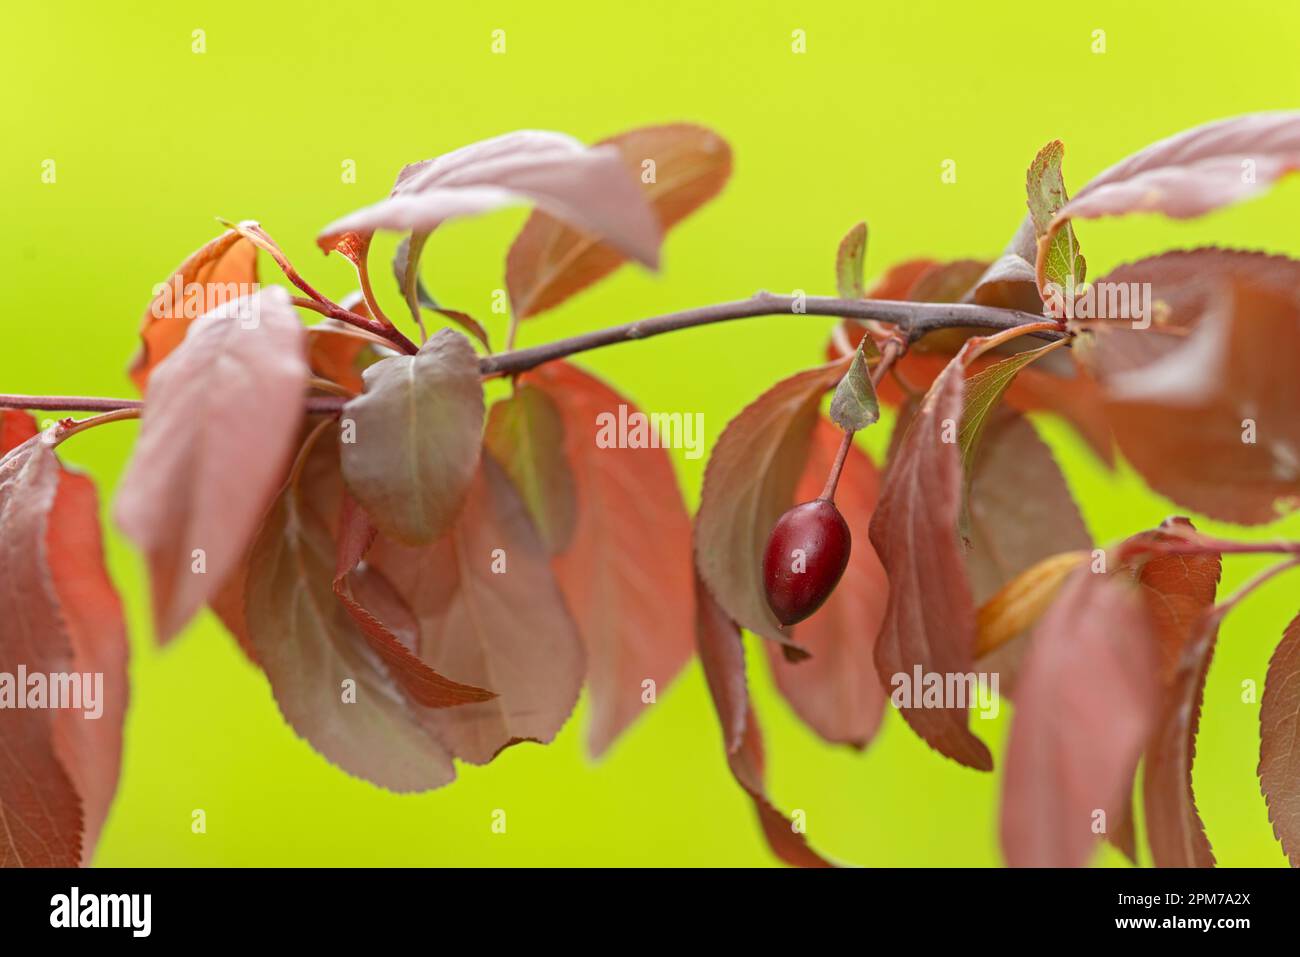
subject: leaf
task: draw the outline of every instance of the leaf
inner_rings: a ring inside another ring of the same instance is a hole
[[[1300,867],[1300,775],[1295,772],[1300,751],[1300,616],[1290,623],[1270,660],[1260,710],[1261,740],[1258,773],[1273,829],[1293,867]]]
[[[720,193],[730,175],[732,159],[729,145],[713,131],[700,126],[679,123],[631,130],[598,143],[594,149],[611,146],[618,151],[631,179],[638,182],[663,234]],[[535,210],[512,245],[507,260],[507,285],[514,314],[522,320],[550,309],[613,272],[625,261],[624,253],[577,223],[569,223],[543,208]]]
[[[961,509],[963,480],[956,428],[962,413],[964,352],[940,374],[893,452],[870,528],[870,539],[889,577],[890,595],[884,621],[875,649],[875,668],[887,688],[899,673],[910,680],[915,670],[943,675],[972,672],[976,614],[956,527]],[[958,762],[980,770],[990,770],[993,762],[986,746],[968,731],[966,709],[901,707],[899,711],[913,729],[935,749]]]
[[[764,757],[760,730],[748,696],[741,634],[709,593],[704,583],[696,579],[696,639],[701,663],[721,726],[728,764],[738,783],[752,799],[769,846],[775,855],[786,864],[798,867],[826,867],[832,866],[809,847],[803,834],[795,831],[792,824],[767,798],[764,783]]]
[[[873,660],[874,643],[884,616],[889,587],[885,572],[868,540],[855,542],[846,571],[823,608],[794,628],[800,644],[814,652],[810,659],[791,664],[779,647],[767,643],[768,657],[777,688],[804,722],[824,740],[861,749],[874,737],[883,715],[885,696]],[[856,445],[851,447],[836,492],[836,504],[851,528],[866,528],[878,497],[880,477],[873,463]],[[811,500],[819,494],[838,451],[842,433],[826,419],[818,419],[807,461],[794,496],[797,501]]]
[[[424,791],[449,783],[456,776],[450,754],[418,720],[380,657],[374,652],[334,591],[337,525],[343,492],[336,441],[329,430],[315,434],[301,454],[303,469],[291,479],[266,518],[252,551],[245,604],[251,642],[285,720],[325,758],[346,772],[397,792]]]
[[[1100,282],[1119,284],[1151,283],[1152,313],[1164,320],[1144,329],[1111,319],[1089,322],[1074,352],[1102,387],[1103,405],[1121,451],[1152,488],[1182,506],[1218,519],[1244,524],[1266,523],[1300,503],[1300,420],[1293,411],[1300,407],[1300,377],[1277,357],[1300,355],[1300,303],[1294,291],[1300,283],[1300,262],[1278,257],[1208,249],[1160,256],[1117,269]],[[1187,349],[1200,323],[1218,324],[1219,344],[1208,358]]]
[[[157,286],[144,316],[140,331],[142,348],[132,362],[130,374],[137,388],[143,392],[153,369],[181,344],[191,323],[197,318],[252,292],[257,284],[256,247],[234,230],[228,230],[189,256],[164,283]]]
[[[445,328],[430,338],[414,356],[391,356],[364,370],[365,392],[343,406],[343,425],[355,425],[355,441],[342,443],[343,474],[350,490],[384,534],[407,544],[429,543],[444,533],[455,519],[478,467],[484,416],[484,402],[476,355],[465,337]]]
[[[961,449],[963,467],[970,474],[977,447],[990,414],[1020,372],[1032,362],[1059,348],[1066,340],[1059,340],[1046,346],[1017,353],[984,368],[966,381],[962,420],[957,441]]]
[[[71,672],[104,676],[98,692],[98,716],[89,721],[82,710],[55,711],[55,748],[80,797],[83,811],[82,864],[89,866],[118,784],[122,751],[122,737],[128,698],[128,641],[121,603],[105,566],[98,497],[93,483],[87,476],[65,470],[60,473],[54,504],[47,518],[46,560],[73,656]]]
[[[39,430],[36,420],[28,413],[20,410],[0,409],[0,457],[35,435]]]
[[[441,307],[426,289],[419,276],[418,265],[421,253],[430,233],[417,231],[400,241],[394,256],[393,265],[395,276],[416,324],[423,330],[421,307],[435,312],[457,325],[487,350],[492,351],[487,330],[475,319],[466,313]]]
[[[425,712],[420,719],[457,757],[475,764],[489,763],[502,749],[522,741],[549,742],[564,724],[576,703],[584,672],[583,648],[550,569],[546,552],[527,515],[526,508],[502,468],[485,454],[458,517],[442,539],[416,549],[379,537],[371,551],[369,562],[388,579],[413,613],[412,651],[430,668],[459,682],[491,688],[498,696],[490,701]]]
[[[1054,601],[1068,576],[1088,561],[1089,553],[1085,551],[1070,551],[1056,554],[1041,560],[1019,574],[979,607],[977,615],[976,657],[982,657],[1033,626]]]
[[[370,646],[411,699],[423,707],[439,708],[491,700],[495,695],[490,691],[449,680],[431,669],[412,653],[385,623],[361,605],[353,593],[353,574],[374,541],[377,531],[363,510],[345,493],[342,501],[337,555],[332,587]],[[376,587],[383,587],[371,580],[369,594],[373,595]]]
[[[1047,283],[1051,283],[1072,298],[1076,290],[1084,284],[1086,265],[1072,227],[1067,225],[1047,237],[1054,217],[1068,201],[1062,173],[1064,146],[1058,139],[1043,147],[1030,165],[1027,175],[1028,207],[1037,238],[1041,241],[1037,251],[1037,271]],[[1046,284],[1040,281],[1040,292]]]
[[[1058,230],[1071,218],[1091,219],[1137,212],[1159,212],[1176,219],[1192,218],[1258,194],[1287,173],[1300,168],[1300,111],[1283,111],[1248,114],[1206,124],[1157,142],[1097,175],[1056,213],[1051,229]]]
[[[587,652],[587,682],[592,710],[587,743],[591,755],[600,756],[626,727],[646,710],[644,680],[653,680],[656,696],[662,695],[693,654],[694,602],[690,520],[668,453],[662,448],[602,448],[592,437],[603,417],[617,417],[621,406],[629,417],[641,411],[629,400],[575,366],[560,361],[548,363],[523,377],[522,385],[546,392],[564,420],[564,452],[580,504],[568,549],[551,561],[566,603],[574,617]]]
[[[251,664],[258,665],[256,654],[249,636],[246,616],[245,601],[247,586],[248,558],[246,555],[209,600],[209,607],[234,639]]]
[[[116,500],[115,516],[124,533],[143,550],[149,563],[155,624],[160,641],[167,642],[179,632],[198,609],[212,597],[239,563],[280,483],[302,419],[308,370],[304,357],[303,330],[283,288],[271,286],[255,296],[223,306],[197,320],[179,348],[153,373],[138,441]]]
[[[989,264],[982,260],[962,259],[943,263],[935,263],[922,273],[908,292],[908,298],[913,301],[958,303],[972,289]]]
[[[90,863],[117,786],[127,696],[126,633],[121,604],[105,569],[95,486],[87,477],[59,468],[49,436],[36,437],[34,420],[23,411],[0,414],[0,542],[0,605],[6,628],[0,639],[0,672],[11,677],[23,666],[29,674],[101,675],[94,701],[82,697],[82,709],[13,710],[13,701],[6,703],[2,720],[4,748],[0,750],[0,866],[72,866]],[[26,697],[27,688],[19,686],[16,693]]]
[[[1075,350],[1062,350],[1042,357],[1042,362],[1020,370],[1005,392],[1006,403],[1021,412],[1049,411],[1063,417],[1089,444],[1104,463],[1113,463],[1111,430],[1100,388],[1091,375],[1079,368],[1071,354]],[[937,342],[927,335],[921,342],[938,348],[929,354],[913,349],[896,364],[897,375],[913,389],[927,389],[967,337],[963,329],[960,336]],[[902,391],[888,375],[878,386],[878,398],[889,404],[896,404],[902,397]],[[996,351],[971,362],[970,369],[980,371],[1007,357]],[[1029,351],[1035,347],[1021,344],[1020,351]]]
[[[34,436],[0,458],[0,591],[0,618],[5,624],[0,636],[0,672],[16,676],[20,665],[30,673],[70,673],[75,658],[48,560],[47,528],[60,481],[60,471],[49,435]],[[76,867],[83,861],[83,812],[78,792],[59,754],[59,737],[67,731],[52,709],[5,709],[0,761],[0,867]],[[13,692],[26,695],[26,687]]]
[[[1216,554],[1191,555],[1155,553],[1129,563],[1150,612],[1159,655],[1163,695],[1160,716],[1148,746],[1144,768],[1144,795],[1149,843],[1156,866],[1210,867],[1215,862],[1195,804],[1192,781],[1195,741],[1205,681],[1222,617],[1213,611],[1221,569],[1221,557]],[[1134,537],[1129,544],[1156,545],[1177,538],[1174,527],[1194,528],[1185,518],[1171,518],[1155,530]]]
[[[1161,711],[1147,749],[1144,771],[1144,799],[1149,843],[1155,865],[1159,867],[1213,867],[1215,860],[1196,806],[1192,783],[1192,769],[1195,756],[1195,745],[1206,678],[1216,642],[1222,616],[1208,607],[1196,621],[1162,700]]]
[[[1075,570],[1036,629],[1018,686],[1016,708],[1006,753],[1001,816],[1002,847],[1011,866],[1078,867],[1086,864],[1096,839],[1095,823],[1123,820],[1132,770],[1156,721],[1158,705],[1157,662],[1147,611],[1136,589],[1125,578],[1097,575],[1085,567]]]
[[[1221,556],[1217,554],[1157,554],[1136,564],[1135,574],[1150,607],[1162,663],[1162,673],[1166,681],[1172,680],[1187,649],[1201,630],[1203,617],[1214,605],[1222,567]],[[1194,526],[1185,517],[1169,518],[1157,529],[1134,538],[1153,545],[1182,539],[1183,535],[1174,529],[1194,531]]]
[[[308,362],[312,373],[335,383],[356,394],[364,390],[363,370],[381,358],[381,354],[377,352],[375,338],[355,327],[334,319],[327,319],[306,329]]]
[[[1037,253],[1037,235],[1032,217],[1026,214],[1002,254],[981,275],[963,300],[987,306],[1016,309],[1034,314],[1041,313],[1043,305],[1037,282],[1034,263]]]
[[[1029,420],[1003,406],[990,416],[969,476],[969,539],[965,563],[975,601],[982,606],[1020,574],[1062,552],[1077,552],[1091,549],[1093,541],[1055,459]],[[1001,693],[1013,697],[1030,633],[1027,627],[992,653],[980,657],[979,667],[1000,674]],[[985,623],[977,618],[977,627],[982,631]]]
[[[551,554],[562,552],[571,540],[578,513],[578,500],[573,472],[566,457],[565,438],[565,421],[557,404],[544,389],[521,382],[516,388],[513,395],[494,404],[488,417],[484,445],[504,468],[522,497],[541,537]],[[596,448],[589,438],[585,445]]]
[[[327,252],[349,231],[364,235],[379,229],[402,231],[429,231],[451,218],[475,215],[513,204],[530,202],[574,227],[596,235],[626,255],[653,268],[657,266],[662,233],[655,214],[614,146],[585,147],[570,137],[551,132],[519,131],[470,145],[437,158],[409,165],[401,171],[391,196],[328,225],[316,241]]]
[[[789,508],[808,451],[823,395],[842,377],[848,361],[838,361],[800,373],[776,384],[737,415],[721,434],[708,463],[695,525],[695,567],[730,619],[764,637],[803,651],[786,636],[768,605],[762,583],[762,551],[777,519]]]
[[[837,291],[840,298],[847,299],[866,299],[864,283],[865,257],[868,232],[866,222],[860,222],[853,226],[841,241],[837,250],[836,265]]]
[[[836,387],[829,408],[830,417],[844,432],[854,432],[868,427],[879,419],[879,405],[867,366],[864,350],[868,338],[864,338],[858,345],[849,368]]]

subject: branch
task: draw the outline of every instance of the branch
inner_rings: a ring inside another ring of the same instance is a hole
[[[16,394],[0,394],[0,408],[42,411],[71,411],[110,412],[120,410],[142,410],[145,404],[143,400],[119,398],[72,396],[51,396]],[[336,414],[347,400],[343,397],[329,396],[313,396],[306,399],[306,412],[314,414]]]
[[[1014,310],[968,304],[925,303],[887,300],[854,300],[825,297],[797,298],[761,292],[748,299],[721,303],[631,322],[534,347],[484,357],[480,362],[480,371],[484,376],[517,374],[553,360],[608,345],[647,338],[674,331],[736,319],[785,314],[804,314],[875,320],[900,327],[910,343],[931,331],[946,328],[964,328],[999,331],[1042,321],[1044,317]],[[1040,331],[1033,335],[1050,341],[1064,337],[1064,332]]]
[[[644,339],[674,331],[738,319],[776,315],[815,315],[874,320],[898,326],[909,343],[939,328],[964,328],[998,332],[1028,325],[1043,325],[1043,317],[1014,310],[968,304],[927,303],[886,300],[856,300],[822,297],[797,298],[761,292],[750,298],[696,308],[631,322],[533,347],[480,357],[480,374],[486,377],[522,373],[550,361],[613,344]],[[0,394],[0,407],[49,411],[110,411],[144,406],[142,400],[91,397]],[[307,411],[319,414],[337,413],[346,400],[342,397],[328,396],[307,399]],[[325,304],[298,302],[359,326],[365,318]],[[1028,335],[1051,341],[1062,339],[1067,333],[1042,327]],[[386,338],[392,340],[395,330],[385,329]],[[361,327],[378,333],[369,323]]]

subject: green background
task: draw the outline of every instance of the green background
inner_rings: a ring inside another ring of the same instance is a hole
[[[2,110],[0,262],[5,274],[0,391],[132,395],[124,373],[150,287],[219,229],[212,217],[258,218],[321,289],[339,297],[352,289],[349,266],[318,254],[312,238],[325,222],[386,194],[399,165],[517,127],[552,128],[589,141],[642,124],[688,120],[713,126],[734,145],[735,174],[724,194],[669,237],[661,276],[628,270],[522,329],[521,344],[767,289],[832,292],[834,248],[847,227],[870,221],[869,275],[906,256],[994,256],[1023,216],[1025,166],[1048,139],[1065,140],[1067,182],[1076,187],[1106,165],[1159,137],[1228,114],[1296,106],[1300,6],[1273,2],[1044,4],[886,3],[778,3],[537,4],[155,3],[10,4],[0,46],[9,81]],[[153,644],[139,557],[113,532],[107,546],[133,632],[132,689],[122,783],[96,859],[100,865],[389,864],[771,864],[749,803],[729,777],[700,669],[694,664],[598,765],[581,751],[584,707],[551,747],[518,747],[438,793],[397,797],[331,768],[283,723],[266,684],[207,613],[165,652]],[[751,653],[756,699],[768,740],[771,792],[780,807],[805,809],[813,844],[836,858],[866,865],[997,864],[997,776],[968,771],[930,752],[892,713],[865,754],[821,744],[774,694],[764,663]],[[1259,705],[1241,702],[1241,681],[1262,682],[1269,652],[1297,607],[1296,580],[1281,578],[1229,618],[1209,678],[1195,772],[1196,795],[1220,863],[1282,865],[1255,778]],[[592,353],[583,361],[653,411],[704,411],[710,444],[731,416],[774,380],[818,362],[831,320],[793,317],[746,321]],[[1147,252],[1212,243],[1300,254],[1300,183],[1289,182],[1265,198],[1183,225],[1146,216],[1077,226],[1093,275]],[[489,298],[503,284],[504,252],[525,211],[513,210],[442,229],[425,255],[425,277],[441,300],[504,327]],[[1153,525],[1175,510],[1122,469],[1111,476],[1070,432],[1045,425],[1095,535],[1104,542]],[[60,451],[98,477],[107,502],[136,434],[133,422],[78,436]],[[689,501],[697,501],[703,463],[674,455]],[[394,242],[389,236],[375,250],[381,298],[402,313],[383,266]],[[1229,588],[1259,567],[1238,559],[1224,574]],[[1006,719],[976,727],[1000,751]],[[491,30],[506,29],[507,54],[490,53]],[[508,811],[508,833],[491,833],[492,809]],[[192,809],[207,811],[207,834],[190,833]],[[791,30],[806,30],[807,54],[791,53]],[[940,183],[943,160],[956,160],[957,183]],[[43,160],[57,161],[57,183],[41,183]],[[206,30],[207,53],[190,51],[194,29]],[[340,181],[345,159],[356,160],[356,184]],[[1095,29],[1106,30],[1106,53],[1090,52]],[[1300,536],[1300,517],[1272,530]]]

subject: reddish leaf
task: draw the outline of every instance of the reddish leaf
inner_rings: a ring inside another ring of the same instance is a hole
[[[121,603],[105,568],[98,498],[93,482],[86,476],[64,470],[60,475],[54,505],[48,517],[46,561],[72,652],[72,672],[104,676],[97,704],[99,716],[89,720],[81,710],[55,711],[55,748],[80,797],[83,810],[82,865],[89,865],[118,784],[122,747],[122,736],[128,697],[128,644]]]
[[[640,181],[644,195],[664,233],[718,194],[731,173],[731,151],[726,142],[713,131],[699,126],[682,123],[638,128],[603,141],[595,146],[615,146],[633,178]],[[514,313],[520,319],[533,316],[553,307],[616,270],[626,259],[615,247],[540,208],[534,211],[511,247],[507,261],[507,284]],[[653,178],[647,183],[647,162],[653,162]]]
[[[871,299],[902,300],[911,298],[911,291],[919,280],[937,264],[935,260],[927,259],[913,259],[900,262],[891,267],[868,287],[865,297]]]
[[[968,545],[965,562],[976,604],[982,606],[1014,578],[1044,560],[1061,553],[1091,550],[1093,542],[1051,451],[1028,421],[1004,405],[997,410],[986,428],[970,475]],[[979,659],[980,669],[999,673],[1000,693],[1013,697],[1031,633],[1027,626],[1021,634]]]
[[[809,847],[803,834],[795,831],[791,823],[767,798],[764,783],[764,759],[761,735],[755,714],[749,702],[745,676],[743,643],[740,632],[714,600],[703,583],[696,579],[696,638],[700,659],[721,725],[728,764],[737,781],[754,802],[764,834],[773,853],[786,864],[799,867],[825,867],[832,866]]]
[[[1113,466],[1114,458],[1112,431],[1099,386],[1091,376],[1081,369],[1071,355],[1059,371],[1049,367],[1054,364],[1048,359],[1022,371],[1006,392],[1006,402],[1020,412],[1050,411],[1064,418],[1089,445],[1105,465]],[[1052,355],[1053,359],[1060,356],[1059,352]]]
[[[1287,173],[1300,168],[1300,111],[1248,114],[1203,125],[1157,142],[1111,167],[1086,184],[1056,215],[1052,225],[1057,230],[1072,217],[1090,219],[1136,212],[1159,212],[1178,219],[1195,217],[1258,194]]]
[[[426,707],[438,708],[489,700],[495,696],[492,692],[451,681],[429,668],[400,640],[387,625],[363,606],[354,595],[351,576],[373,543],[377,532],[366,514],[346,493],[343,498],[333,590],[348,611],[375,653],[383,661],[399,684],[415,702]]]
[[[476,143],[437,158],[409,165],[401,171],[390,197],[332,223],[318,236],[318,243],[326,252],[336,247],[345,233],[367,235],[375,230],[429,231],[449,219],[478,214],[516,203],[531,202],[566,223],[599,237],[630,257],[656,268],[662,233],[654,212],[614,146],[583,147],[578,141],[554,132],[520,131]]]
[[[575,618],[587,652],[587,682],[593,711],[587,744],[592,755],[601,755],[622,731],[645,710],[643,681],[653,680],[656,695],[662,694],[692,655],[693,604],[690,520],[667,452],[659,448],[603,448],[594,440],[602,413],[616,416],[623,405],[629,416],[639,411],[635,405],[594,377],[565,362],[551,362],[525,377],[524,384],[546,391],[563,418],[564,451],[581,505],[569,547],[552,561],[565,601]]]
[[[582,683],[584,659],[581,643],[550,569],[546,552],[528,517],[525,507],[500,465],[485,455],[458,518],[441,540],[415,549],[379,537],[369,560],[388,579],[413,612],[416,627],[412,649],[429,668],[460,681],[490,688],[499,696],[489,701],[425,713],[421,719],[458,758],[478,764],[487,763],[505,747],[523,740],[549,742],[571,714]]]
[[[236,568],[280,482],[302,419],[308,370],[304,359],[303,330],[283,288],[271,287],[256,296],[224,306],[198,320],[179,349],[153,375],[136,448],[116,501],[116,517],[121,528],[146,554],[150,567],[154,615],[160,641],[173,638]]]
[[[975,285],[989,264],[984,261],[969,259],[961,259],[943,263],[935,263],[921,274],[907,294],[907,298],[914,301],[933,302],[959,302]]]
[[[1260,711],[1261,739],[1258,773],[1274,831],[1293,867],[1300,867],[1300,616],[1290,624],[1270,660]]]
[[[1162,673],[1166,681],[1173,679],[1186,649],[1201,629],[1203,616],[1214,604],[1223,566],[1219,554],[1158,554],[1140,563],[1136,576],[1150,607],[1162,662]],[[1195,530],[1186,518],[1172,518],[1163,523],[1160,529],[1138,537],[1155,543],[1179,539],[1183,536],[1171,531],[1176,527]]]
[[[1029,421],[1004,405],[991,414],[974,459],[970,478],[970,549],[965,560],[976,604],[982,604],[1007,582],[1039,561],[1062,552],[1091,549],[1093,541],[1051,451]]]
[[[1163,702],[1157,726],[1149,741],[1144,770],[1144,793],[1149,843],[1157,866],[1213,866],[1214,860],[1196,807],[1192,786],[1192,768],[1204,683],[1217,638],[1220,616],[1212,614],[1222,565],[1218,554],[1196,555],[1162,554],[1140,555],[1132,569],[1149,608],[1161,664]],[[1175,518],[1131,541],[1154,545],[1174,538],[1174,526],[1193,528],[1187,519]]]
[[[250,293],[257,283],[256,247],[234,230],[229,230],[191,254],[157,290],[145,312],[140,332],[143,347],[132,363],[130,373],[135,385],[143,392],[149,377],[155,367],[182,343],[191,324],[196,318]]]
[[[363,371],[382,356],[376,349],[376,338],[357,328],[337,320],[328,319],[307,328],[308,362],[313,374],[338,384],[356,394],[364,390]]]
[[[285,720],[325,758],[347,772],[398,792],[422,791],[444,785],[456,777],[450,755],[414,714],[390,673],[334,593],[337,523],[343,491],[336,441],[328,434],[313,433],[315,440],[303,453],[301,473],[292,477],[266,519],[252,551],[245,604],[250,638]]]
[[[249,636],[245,606],[245,598],[247,587],[248,561],[247,556],[236,565],[235,569],[209,600],[209,607],[235,639],[241,649],[253,664],[257,664],[256,654]]]
[[[963,478],[956,428],[962,417],[964,357],[958,356],[939,376],[895,449],[870,526],[870,538],[889,577],[890,597],[875,653],[877,672],[888,689],[897,674],[911,680],[915,670],[942,675],[971,673],[975,635],[975,611],[957,527],[962,501]],[[899,710],[915,731],[935,749],[961,763],[980,770],[990,770],[993,762],[987,748],[968,730],[966,709],[907,707]]]
[[[465,336],[443,328],[411,356],[395,356],[380,361],[365,371],[366,392],[344,405],[343,425],[355,427],[354,441],[342,444],[343,472],[349,488],[382,532],[400,541],[414,544],[431,542],[445,532],[454,521],[475,474],[480,453],[485,404],[476,355]]]
[[[571,540],[578,513],[578,501],[573,471],[566,456],[566,421],[557,403],[544,388],[535,387],[525,382],[517,385],[512,396],[493,404],[484,435],[484,445],[505,469],[523,498],[540,536],[553,555],[563,551]],[[583,450],[597,448],[589,431],[596,420],[594,415],[590,420],[573,421]]]
[[[20,410],[0,409],[0,457],[35,435],[39,430],[36,420],[28,413]]]
[[[847,570],[824,607],[794,629],[800,643],[813,653],[810,659],[792,664],[775,645],[767,644],[769,659],[777,687],[803,721],[824,740],[863,748],[873,737],[881,722],[885,699],[873,659],[875,641],[883,619],[889,587],[885,572],[865,535],[854,543]],[[867,528],[877,499],[880,479],[873,462],[855,445],[846,461],[836,492],[836,504],[851,529],[861,532]],[[802,477],[793,499],[806,502],[819,496],[837,452],[843,432],[824,419],[819,419]]]
[[[1217,639],[1221,616],[1208,609],[1192,625],[1176,668],[1165,689],[1160,713],[1147,750],[1144,771],[1144,800],[1149,843],[1155,865],[1161,867],[1213,867],[1215,862],[1195,801],[1192,785],[1192,769],[1195,756],[1195,744],[1206,677]]]
[[[1170,254],[1120,268],[1102,280],[1109,283],[1150,282],[1158,325],[1145,330],[1120,321],[1089,322],[1076,352],[1104,387],[1105,408],[1121,450],[1152,488],[1186,507],[1218,519],[1246,524],[1266,523],[1300,502],[1300,420],[1293,411],[1300,406],[1300,377],[1278,357],[1300,354],[1300,302],[1294,292],[1300,281],[1300,263],[1285,258],[1212,250]],[[1199,337],[1214,336],[1207,354]]]
[[[806,371],[779,382],[758,398],[730,422],[716,444],[707,468],[695,525],[696,567],[718,602],[733,620],[758,634],[800,650],[782,630],[765,597],[761,569],[763,548],[775,522],[789,507],[807,455],[822,398],[840,380],[848,365],[847,359]]]
[[[1085,567],[1075,571],[1035,630],[1017,691],[1017,705],[1007,748],[1001,819],[1002,846],[1011,866],[1085,866],[1097,837],[1093,827],[1124,821],[1132,772],[1156,719],[1158,706],[1157,658],[1148,613],[1136,589],[1125,578],[1097,575]]]
[[[1042,311],[1042,301],[1036,280],[1034,263],[1037,243],[1034,223],[1031,216],[1026,215],[1001,256],[988,267],[966,296],[966,300],[988,306],[1018,309],[1035,315]]]
[[[47,530],[61,476],[51,440],[42,435],[31,438],[0,459],[0,584],[0,672],[16,676],[20,665],[30,674],[70,673],[75,659],[48,559]],[[5,707],[0,714],[0,823],[0,866],[76,867],[83,861],[83,812],[74,781],[61,760],[58,741],[66,733],[54,710]],[[27,688],[19,687],[13,693],[26,695]]]

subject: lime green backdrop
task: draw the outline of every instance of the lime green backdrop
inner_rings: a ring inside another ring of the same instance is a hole
[[[151,286],[219,228],[212,217],[259,218],[317,285],[336,296],[351,291],[350,268],[317,253],[312,237],[326,221],[385,194],[399,165],[517,127],[554,128],[590,141],[637,125],[686,119],[716,127],[735,148],[735,175],[722,196],[669,237],[661,276],[628,270],[522,329],[522,344],[768,289],[831,292],[834,248],[845,229],[862,217],[870,222],[869,275],[906,256],[994,256],[1024,213],[1024,169],[1042,143],[1065,140],[1067,182],[1077,186],[1107,164],[1165,134],[1233,113],[1296,106],[1300,6],[1252,0],[1132,4],[862,2],[828,3],[487,3],[65,3],[10,4],[0,40],[6,72],[0,249],[6,300],[0,349],[0,391],[131,395],[124,371]],[[398,797],[333,769],[284,725],[263,679],[206,613],[167,651],[153,644],[141,561],[115,532],[107,546],[132,626],[132,692],[121,787],[96,859],[100,865],[391,864],[771,864],[750,806],[728,774],[702,675],[694,664],[600,764],[588,762],[581,747],[584,707],[551,747],[519,746],[438,793]],[[978,775],[931,753],[892,713],[865,754],[820,744],[775,694],[759,655],[750,655],[776,802],[806,810],[811,840],[830,856],[867,865],[997,864],[997,775]],[[650,409],[704,412],[710,444],[733,414],[775,380],[818,361],[831,320],[792,316],[752,320],[589,353],[582,361]],[[1220,862],[1281,865],[1256,782],[1258,704],[1242,702],[1242,681],[1262,682],[1269,651],[1297,607],[1295,580],[1283,579],[1251,599],[1229,620],[1210,674],[1195,774],[1198,801]],[[1146,217],[1078,226],[1093,274],[1148,252],[1211,242],[1300,254],[1300,184],[1289,182],[1268,197],[1187,225]],[[441,230],[425,256],[425,277],[441,300],[503,326],[489,311],[510,238],[526,214],[517,209]],[[1109,475],[1073,435],[1050,421],[1043,425],[1101,542],[1153,525],[1174,510],[1124,470]],[[133,422],[80,435],[60,451],[96,476],[107,502],[136,434]],[[696,502],[704,463],[675,456],[689,502]],[[388,236],[375,250],[381,297],[401,313],[383,266],[394,242]],[[977,727],[999,749],[1006,717]],[[1229,588],[1259,566],[1239,561],[1224,576]],[[508,811],[507,834],[490,831],[493,809]],[[207,811],[207,834],[190,833],[194,808]],[[507,53],[490,52],[492,30],[506,30]],[[794,29],[806,30],[807,53],[791,53]],[[955,160],[957,183],[941,183],[940,164]],[[192,31],[206,31],[206,53],[192,53]],[[1106,53],[1092,53],[1093,30],[1105,30]],[[343,161],[356,161],[356,183],[343,183]],[[41,182],[46,159],[55,160],[57,182]],[[867,444],[878,454],[887,433],[882,425]]]

